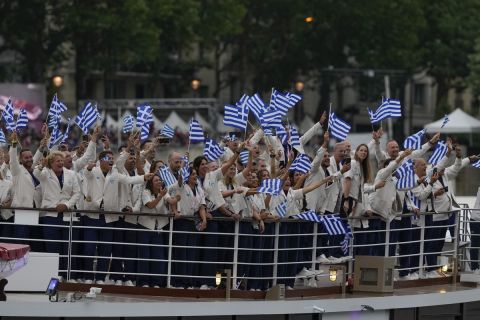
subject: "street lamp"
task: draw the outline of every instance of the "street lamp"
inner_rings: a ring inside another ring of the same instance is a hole
[[[305,84],[302,80],[297,80],[295,83],[295,90],[298,92],[302,92],[304,88]]]
[[[314,18],[311,16],[309,16],[304,19],[304,20],[306,23],[310,23],[314,21]]]
[[[52,77],[52,81],[53,85],[57,88],[59,88],[63,85],[63,81],[64,81],[63,77],[59,75],[56,75]]]
[[[199,79],[195,78],[191,80],[191,86],[194,91],[198,90],[200,86],[200,82],[201,83]]]

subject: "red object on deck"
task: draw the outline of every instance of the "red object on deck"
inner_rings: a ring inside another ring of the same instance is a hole
[[[2,260],[6,260],[6,261],[18,259],[24,256],[30,250],[30,246],[28,245],[20,244],[0,243],[0,259]]]

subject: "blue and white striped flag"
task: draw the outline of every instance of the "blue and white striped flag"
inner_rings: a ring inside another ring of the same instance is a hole
[[[324,215],[320,218],[322,218],[321,222],[322,222],[325,228],[325,229],[329,235],[336,235],[345,234],[346,232],[345,226],[341,219],[337,215],[331,214],[327,214],[329,215]]]
[[[281,203],[275,208],[275,211],[280,218],[285,218],[287,212],[286,211],[287,201],[285,201]]]
[[[209,139],[205,139],[204,156],[210,161],[214,161],[218,159],[225,151],[215,140]]]
[[[71,120],[69,117],[67,120],[67,127],[60,143],[66,143],[66,142],[69,137],[69,136],[71,129]]]
[[[166,123],[162,129],[160,133],[162,135],[167,137],[171,139],[174,135],[175,133],[173,128]]]
[[[189,137],[190,143],[204,142],[205,140],[203,130],[197,120],[193,119],[191,119],[189,129]]]
[[[341,243],[342,252],[346,255],[349,253],[349,242],[353,237],[352,231],[349,224],[348,223],[345,225],[346,233],[345,231],[345,236]]]
[[[137,129],[139,129],[143,128],[145,122],[149,122],[149,121],[153,122],[153,118],[152,116],[153,110],[151,106],[144,104],[137,107],[137,120],[136,125]]]
[[[283,123],[282,122],[280,117],[278,117],[271,120],[266,125],[265,123],[265,128],[275,129],[277,137],[278,136],[287,135],[287,133]]]
[[[77,117],[76,116],[75,122],[80,128],[82,130],[84,134],[88,134],[88,131],[91,126],[96,122],[99,114],[96,105],[94,105],[90,102],[88,102]]]
[[[241,163],[245,166],[246,165],[247,165],[249,157],[249,150],[245,150],[241,151],[239,156],[240,158]]]
[[[443,141],[438,141],[436,145],[432,155],[431,156],[428,160],[428,163],[433,165],[434,166],[445,156],[448,150],[447,144]]]
[[[265,128],[264,130],[263,128],[264,135],[267,136],[272,136],[273,134],[272,129],[270,128]]]
[[[282,184],[282,180],[280,179],[264,179],[261,184],[260,187],[258,187],[257,191],[261,193],[266,193],[274,195],[278,195],[281,191]]]
[[[145,121],[142,126],[141,129],[140,135],[140,139],[142,142],[148,139],[148,138],[150,134],[150,130],[151,122]]]
[[[288,112],[288,110],[295,106],[295,104],[299,102],[302,98],[300,95],[289,93],[283,93],[275,89],[273,89],[271,97],[270,106],[277,110],[281,113],[281,116],[285,116]]]
[[[328,126],[331,133],[334,137],[340,140],[345,140],[351,128],[351,126],[346,122],[337,117],[335,113],[333,112],[332,112],[329,117],[329,122]]]
[[[262,113],[263,115],[265,108],[266,110],[266,105],[265,103],[261,98],[258,93],[256,93],[247,100],[247,105],[254,115],[258,123],[261,123]]]
[[[224,125],[244,130],[247,126],[249,109],[247,102],[249,98],[245,93],[238,102],[234,105],[225,105],[224,114],[224,119],[223,121]]]
[[[168,188],[177,182],[177,180],[173,174],[169,167],[164,165],[163,167],[162,165],[158,171],[158,174],[164,182],[166,187]]]
[[[473,167],[480,168],[480,160],[477,161],[473,163],[472,164]]]
[[[311,169],[311,162],[308,156],[304,154],[300,153],[299,153],[296,158],[293,162],[289,170],[292,171],[297,171],[303,174],[304,174],[308,173]]]
[[[2,118],[8,131],[13,132],[15,129],[14,112],[13,103],[11,99],[10,97],[2,113]]]
[[[282,115],[283,116],[282,112],[278,110],[273,107],[268,107],[264,112],[261,117],[261,120],[260,124],[264,127],[268,126],[270,123],[276,119],[281,119]]]
[[[60,130],[58,125],[55,127],[54,127],[50,136],[48,147],[51,148],[56,145],[62,140],[63,136],[62,132]]]
[[[7,143],[5,135],[3,131],[4,130],[0,128],[0,143]]]
[[[297,130],[294,126],[290,126],[290,144],[292,147],[299,146],[300,146],[300,138],[299,134]]]
[[[446,114],[445,114],[442,125],[441,126],[442,129],[449,121],[448,115]]]
[[[17,131],[19,129],[24,129],[27,127],[28,123],[28,119],[27,112],[25,109],[21,109],[17,117],[16,127]]]
[[[396,185],[397,189],[410,189],[416,186],[414,167],[413,160],[411,159],[407,159],[407,160],[403,162],[403,163],[396,171],[397,181]]]
[[[405,149],[409,149],[416,150],[421,149],[423,137],[427,131],[424,129],[412,135],[407,137],[404,142],[403,145]]]
[[[314,210],[309,210],[293,216],[295,218],[307,221],[318,222],[319,224],[322,220],[322,219],[319,215],[318,216]]]
[[[134,121],[134,117],[132,115],[128,114],[129,115],[125,115],[123,119],[123,126],[122,130],[124,134],[131,132],[132,132],[133,128]]]
[[[49,128],[53,128],[59,124],[60,116],[61,113],[67,110],[66,106],[63,102],[59,100],[57,95],[56,92],[54,96],[53,96],[49,111],[47,115],[48,121],[48,126]]]
[[[397,118],[402,116],[401,111],[401,105],[399,100],[390,99],[386,99],[374,113],[372,110],[368,109],[368,112],[370,116],[371,123],[375,123],[387,118]]]

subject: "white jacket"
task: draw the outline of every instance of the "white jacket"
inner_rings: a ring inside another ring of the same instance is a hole
[[[10,168],[13,178],[13,195],[12,207],[40,207],[42,200],[41,185],[35,186],[31,175],[24,166],[19,163],[16,147],[11,147],[9,151],[10,159]],[[42,155],[38,149],[34,156],[33,161],[34,164],[38,162],[42,157]]]
[[[167,192],[164,196],[158,203],[155,208],[151,209],[145,206],[145,204],[155,199],[155,196],[148,189],[144,189],[142,195],[142,213],[149,213],[153,215],[142,215],[138,217],[138,224],[139,224],[151,230],[160,230],[169,223],[169,218],[165,216],[157,216],[154,214],[160,214],[165,215],[169,213],[168,209],[166,205],[166,200],[171,197]]]
[[[0,203],[3,203],[8,201],[12,198],[13,194],[12,187],[12,182],[1,178],[0,183]],[[8,209],[3,209],[0,211],[0,215],[6,220],[13,216],[12,210]]]

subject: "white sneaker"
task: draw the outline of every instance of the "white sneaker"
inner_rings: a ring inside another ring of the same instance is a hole
[[[353,257],[351,256],[346,256],[338,258],[339,260],[339,262],[343,263],[349,261],[353,259]]]
[[[157,285],[154,285],[154,288],[161,288]]]
[[[145,288],[149,288],[149,285],[146,284],[141,287]]]
[[[105,282],[101,280],[97,280],[96,283],[96,284],[100,285],[104,285],[105,283]]]
[[[83,279],[79,279],[81,278],[77,279],[76,278],[77,283],[83,283],[84,282]]]
[[[293,287],[290,286],[286,286],[286,290],[293,290]]]
[[[77,283],[77,280],[73,279],[71,279],[67,281],[69,282],[67,283]]]
[[[93,284],[93,281],[89,279],[87,279],[87,281],[86,279],[84,283],[87,284]]]
[[[127,280],[126,282],[125,280],[124,286],[134,286],[134,284],[131,280]]]
[[[202,285],[201,285],[199,289],[202,290],[209,290],[209,289],[208,285],[204,284]]]
[[[123,284],[123,281],[121,280],[117,280],[115,283],[115,285],[120,286],[124,285]]]
[[[438,278],[442,276],[435,270],[431,271],[426,273],[426,278],[429,279]]]
[[[337,264],[342,262],[341,259],[342,258],[338,258],[336,257],[331,256],[327,258],[329,259],[327,260],[331,261],[328,263],[333,264]]]
[[[419,280],[420,278],[419,274],[418,272],[414,272],[412,273],[411,273],[407,276],[409,276],[411,280]]]
[[[310,278],[312,279],[309,279],[308,284],[309,288],[310,287],[316,288],[317,287],[317,283],[314,278]]]
[[[311,277],[315,275],[315,273],[311,271],[304,267],[296,276],[298,278],[306,278]]]
[[[322,264],[329,264],[331,263],[329,259],[323,254],[321,254],[321,255],[317,257],[316,262]]]

